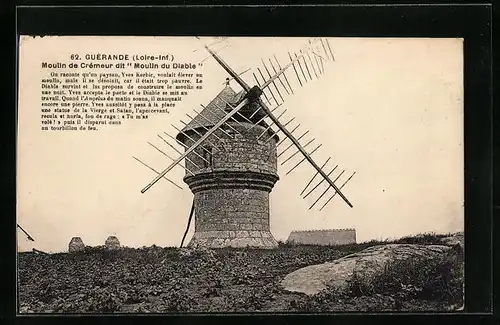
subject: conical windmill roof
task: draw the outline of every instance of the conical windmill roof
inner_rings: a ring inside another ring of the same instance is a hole
[[[227,114],[232,109],[226,104],[229,104],[234,107],[242,100],[245,95],[245,91],[243,90],[237,93],[228,85],[222,89],[210,103],[203,108],[201,112],[192,119],[181,131],[187,133],[190,131],[202,128],[211,128]],[[181,132],[175,137],[182,142],[186,138]],[[259,124],[267,128],[267,123],[262,120]],[[270,134],[274,134],[273,130],[269,130]],[[278,139],[277,135],[274,136]]]
[[[227,111],[227,103],[233,105],[237,100],[239,96],[230,86],[226,86],[208,105],[185,126],[182,130],[182,132],[187,132],[191,130],[201,128],[202,126],[209,128],[213,126],[221,119],[227,114],[223,111]],[[176,138],[181,141],[183,140],[184,136],[180,133],[179,133]]]

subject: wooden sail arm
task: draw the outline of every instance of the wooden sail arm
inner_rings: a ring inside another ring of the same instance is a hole
[[[211,54],[214,58],[231,76],[234,80],[236,80],[245,91],[248,92],[251,88],[230,66],[217,54],[209,48],[209,47],[205,45],[206,50]]]
[[[303,54],[301,54],[291,61],[281,69],[273,76],[263,84],[260,88],[263,90],[267,87],[276,79],[282,74],[291,66],[301,58],[303,57]]]
[[[24,232],[27,237],[27,239],[31,241],[35,241],[22,227],[18,224],[17,223],[17,227],[21,229],[22,231],[23,232]]]
[[[178,158],[169,166],[155,177],[152,181],[141,190],[141,193],[144,193],[163,177],[166,174],[198,147],[202,143],[213,133],[216,131],[228,120],[241,109],[241,108],[249,103],[249,99],[245,99],[241,102],[225,116],[221,119],[208,131],[197,141],[190,147]]]
[[[262,100],[259,98],[258,100],[259,104],[269,117],[278,127],[292,142],[309,162],[316,170],[332,187],[342,198],[352,209],[353,206],[345,196],[345,195],[340,192],[340,190],[334,183],[326,174],[314,161],[307,152],[300,144],[299,142],[281,123],[272,113]]]
[[[235,79],[232,76],[231,78],[227,78],[225,82],[223,82],[223,84],[227,84],[231,81]],[[251,70],[251,68],[249,68],[247,69],[242,72],[238,74],[238,76],[242,76],[245,73]]]
[[[291,66],[296,62],[297,62],[302,58],[303,58],[308,49],[306,48],[304,52],[302,50],[301,53],[298,55],[296,55],[295,59],[291,59],[291,61],[286,65],[282,68],[273,76],[261,86],[262,91],[263,90],[276,80],[282,74]],[[310,43],[309,46],[311,45]]]

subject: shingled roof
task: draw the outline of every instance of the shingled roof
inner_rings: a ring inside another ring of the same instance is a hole
[[[234,107],[242,100],[245,95],[245,91],[243,90],[237,93],[229,86],[226,86],[211,102],[202,109],[200,113],[193,118],[181,131],[187,133],[192,130],[196,130],[203,127],[206,128],[211,128],[227,114],[232,109],[226,104],[229,104]],[[185,137],[180,132],[176,137],[178,141],[183,141]],[[260,125],[268,126],[263,120]],[[274,134],[272,130],[269,131]],[[276,134],[276,138],[278,138]]]
[[[226,115],[222,110],[226,110],[226,102],[232,104],[234,103],[237,97],[237,93],[230,87],[226,86],[205,108],[186,125],[182,130],[182,132],[186,132],[195,129],[197,129],[203,126],[209,128],[213,126],[221,119]],[[181,133],[179,133],[176,138],[182,142],[183,137]]]

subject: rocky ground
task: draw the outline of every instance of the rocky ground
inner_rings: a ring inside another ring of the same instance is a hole
[[[332,287],[312,296],[285,290],[281,283],[288,274],[307,266],[332,261],[377,245],[384,245],[389,242],[371,242],[337,247],[279,245],[275,250],[240,249],[198,250],[152,247],[140,249],[124,248],[114,251],[108,251],[100,247],[88,248],[85,252],[52,254],[20,253],[18,261],[19,269],[19,313],[57,313],[152,312],[156,313],[175,312],[301,312],[355,311],[441,311],[454,310],[463,305],[463,263],[461,259],[448,254],[422,262],[400,262],[389,265],[373,280],[376,285],[365,287],[354,281],[342,293]],[[391,243],[434,244],[443,245],[446,235],[422,235],[400,239]]]

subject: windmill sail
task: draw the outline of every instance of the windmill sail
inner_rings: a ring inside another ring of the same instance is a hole
[[[290,172],[303,162],[307,161],[314,169],[317,175],[322,177],[322,182],[327,181],[328,189],[332,188],[350,207],[354,207],[341,190],[330,178],[328,174],[315,161],[311,156],[321,145],[309,152],[305,148],[312,140],[305,145],[300,144],[301,137],[297,138],[292,134],[298,126],[291,131],[286,128],[293,118],[286,123],[281,123],[280,119],[287,110],[275,117],[274,112],[284,101],[283,95],[292,94],[293,90],[286,76],[286,72],[291,71],[295,74],[300,85],[304,85],[303,80],[307,81],[307,75],[311,81],[315,75],[318,79],[324,72],[323,60],[334,59],[328,40],[319,39],[309,43],[305,48],[294,54],[294,58],[289,52],[290,61],[282,68],[275,56],[275,60],[278,68],[277,70],[270,59],[269,60],[273,74],[262,59],[263,69],[256,68],[263,80],[259,82],[254,72],[253,76],[258,84],[252,87],[241,78],[242,73],[238,74],[214,51],[207,45],[203,46],[230,76],[229,80],[234,80],[244,89],[239,100],[234,106],[224,100],[224,106],[229,108],[229,112],[217,106],[224,115],[215,122],[210,128],[206,128],[206,132],[200,136],[197,140],[193,139],[193,145],[185,147],[185,151],[166,168],[157,174],[155,178],[140,191],[144,193],[176,166],[186,159],[188,155],[204,144],[218,129],[226,132],[222,127],[231,119],[237,121],[236,117],[240,116],[256,125],[261,123],[266,119],[270,119],[266,132],[274,125],[287,137],[278,143],[278,147],[286,138],[292,143],[287,149],[293,146],[298,150],[292,156],[301,153],[303,159],[288,172]],[[269,104],[270,96],[278,106],[272,109],[260,98],[264,94]],[[251,113],[250,117],[242,112],[249,109]],[[325,195],[326,191],[316,200],[315,204]],[[268,77],[267,81],[262,71],[266,72]],[[268,90],[271,96],[266,95],[265,90]],[[323,49],[324,53],[318,53],[319,49]],[[195,120],[188,123],[181,122],[186,126]],[[202,116],[207,119],[212,117]],[[270,134],[276,134],[273,130]],[[293,158],[289,157],[285,162]],[[302,73],[301,77],[298,71]]]
[[[271,120],[287,137],[305,158],[328,183],[350,207],[354,207],[352,204],[336,185],[321,168],[316,163],[311,157],[310,153],[308,153],[296,138],[286,128],[258,96],[255,100]],[[273,84],[277,90],[278,86],[273,82],[280,77],[289,68],[296,62],[301,62],[298,60],[302,59],[307,69],[308,69],[307,62],[304,57],[310,53],[306,51],[303,51],[292,60],[285,66],[277,72],[266,81],[260,87],[256,86],[252,88],[256,93],[260,93],[271,84]],[[213,51],[209,50],[207,46],[210,53],[216,60],[244,89],[248,89],[249,87],[234,71]],[[309,43],[310,47],[313,43]],[[259,88],[258,90],[254,88]],[[265,67],[266,71],[267,67]]]
[[[211,134],[218,130],[218,128],[228,120],[235,114],[244,106],[249,103],[249,99],[245,99],[237,106],[223,118],[219,121],[218,121],[214,127],[210,129],[199,139],[179,157],[169,166],[161,172],[147,185],[141,190],[141,193],[144,193],[163,177],[172,169],[181,162],[192,152],[201,144],[207,139],[208,139]]]
[[[266,105],[258,98],[259,103],[264,110],[270,118],[278,127],[292,142],[301,153],[304,157],[316,170],[330,185],[349,206],[353,207],[352,203],[351,203],[334,183],[322,169],[317,164],[311,157],[309,153],[304,149],[298,140],[294,137],[292,133],[287,130],[281,123],[272,113]]]

